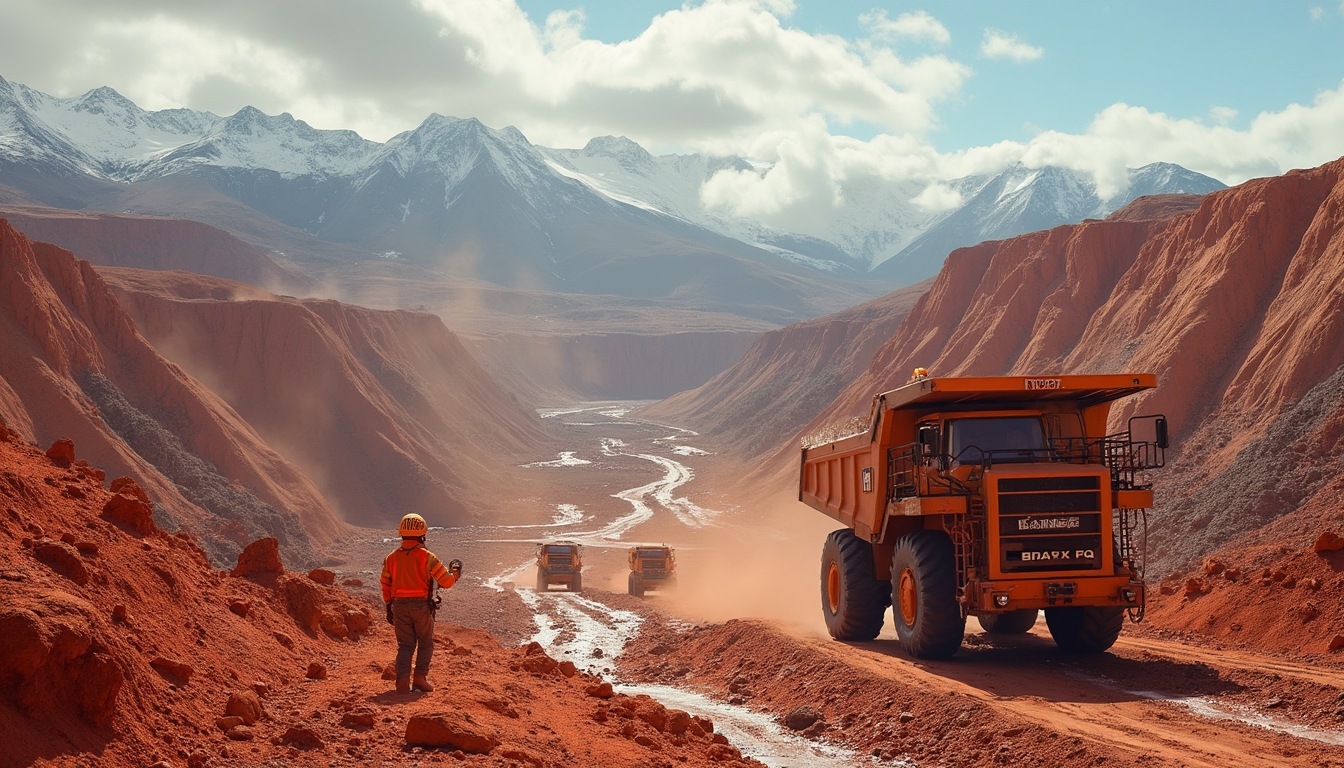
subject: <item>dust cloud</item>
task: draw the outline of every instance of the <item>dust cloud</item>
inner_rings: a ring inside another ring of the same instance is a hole
[[[826,636],[820,605],[819,582],[821,549],[827,535],[841,525],[787,497],[756,510],[747,509],[731,527],[707,529],[694,548],[677,549],[678,590],[657,598],[671,613],[693,621],[724,621],[736,618],[758,618],[772,621],[789,631],[803,636]]]

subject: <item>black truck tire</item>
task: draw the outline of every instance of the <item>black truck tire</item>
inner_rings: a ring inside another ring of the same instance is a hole
[[[548,577],[545,569],[539,566],[537,570],[536,591],[539,592],[545,592],[548,588]]]
[[[978,615],[977,620],[986,633],[1002,635],[1023,634],[1029,631],[1035,624],[1039,613],[1039,609],[1021,609],[1003,613]]]
[[[820,592],[824,618],[829,634],[835,639],[845,641],[866,641],[876,638],[883,624],[889,586],[875,577],[871,544],[859,539],[851,529],[841,529],[830,533],[822,551]]]
[[[582,591],[582,577],[580,572],[573,575],[569,588],[569,591],[577,593]]]
[[[1045,609],[1046,621],[1052,636],[1060,649],[1072,653],[1100,653],[1110,648],[1117,640],[1123,626],[1125,609],[1121,607],[1089,606],[1069,606]]]
[[[892,605],[898,640],[902,648],[914,657],[924,659],[944,659],[954,655],[961,645],[965,629],[965,618],[961,613],[956,594],[956,579],[955,552],[951,538],[943,531],[923,530],[905,535],[897,542],[893,556]]]
[[[643,580],[639,573],[632,571],[629,576],[628,581],[628,595],[642,598],[645,592],[644,587]]]

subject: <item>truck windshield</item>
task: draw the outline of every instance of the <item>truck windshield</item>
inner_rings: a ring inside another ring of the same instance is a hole
[[[547,549],[548,552],[552,554],[571,554],[573,550],[570,546],[566,546],[550,545]]]
[[[957,419],[950,422],[950,454],[954,460],[963,463],[979,463],[988,452],[993,462],[1031,461],[1048,447],[1039,417],[1027,417],[1009,417]]]

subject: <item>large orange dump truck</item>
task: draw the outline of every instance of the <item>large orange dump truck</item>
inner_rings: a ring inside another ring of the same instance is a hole
[[[875,396],[867,431],[802,450],[799,499],[847,526],[830,534],[823,548],[820,598],[829,634],[842,641],[875,639],[891,605],[899,644],[919,658],[946,658],[960,648],[967,616],[975,616],[988,633],[1024,633],[1034,625],[1040,609],[1058,646],[1072,652],[1100,652],[1115,643],[1127,612],[1132,620],[1141,621],[1145,597],[1141,557],[1152,493],[1147,471],[1163,466],[1168,439],[1166,419],[1159,415],[1130,418],[1123,433],[1107,434],[1111,403],[1157,385],[1153,374],[931,378],[918,368],[910,384]]]

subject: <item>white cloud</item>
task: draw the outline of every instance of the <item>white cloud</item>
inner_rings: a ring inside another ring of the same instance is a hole
[[[956,208],[962,205],[964,201],[961,193],[941,183],[934,183],[925,188],[920,194],[911,199],[912,203],[929,212],[939,212]]]
[[[1209,111],[1210,118],[1220,125],[1226,125],[1235,120],[1238,115],[1238,110],[1224,106],[1212,106]]]
[[[874,40],[894,40],[903,38],[915,40],[925,40],[944,45],[948,44],[951,39],[950,34],[944,25],[924,10],[902,14],[894,20],[890,20],[885,9],[875,9],[859,16],[859,23],[867,29]]]
[[[1309,16],[1314,21],[1318,21],[1322,19],[1325,12],[1323,7],[1317,6],[1311,6],[1309,9]]]
[[[1030,45],[1020,40],[1017,35],[1008,33],[995,29],[986,29],[980,50],[985,57],[992,59],[1010,59],[1019,63],[1040,59],[1044,53],[1043,48]]]

